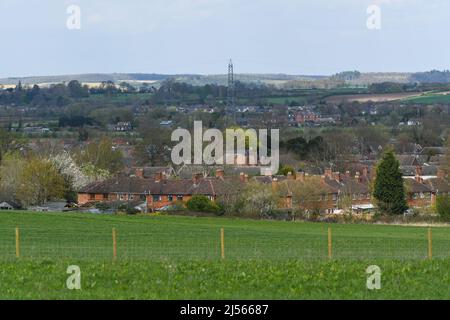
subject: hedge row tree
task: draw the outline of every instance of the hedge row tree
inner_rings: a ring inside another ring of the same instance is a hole
[[[436,211],[442,219],[446,221],[450,221],[450,196],[448,195],[440,195],[437,197],[436,204]]]
[[[408,208],[406,200],[404,183],[401,171],[400,172],[399,162],[396,158],[392,150],[388,150],[384,154],[376,169],[376,178],[374,184],[374,190],[373,194],[379,208],[384,213],[395,215],[403,214]]]

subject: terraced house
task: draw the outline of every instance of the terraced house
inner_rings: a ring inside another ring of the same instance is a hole
[[[99,202],[112,203],[126,202],[130,204],[144,206],[146,211],[154,211],[177,203],[189,201],[194,195],[203,195],[215,202],[219,197],[240,193],[249,182],[255,182],[265,185],[270,185],[275,194],[279,197],[279,209],[294,209],[298,207],[309,210],[318,210],[325,213],[332,214],[342,212],[343,207],[351,206],[352,212],[362,212],[369,211],[374,208],[371,192],[371,186],[375,175],[373,170],[366,166],[354,174],[334,172],[330,169],[326,169],[323,176],[309,175],[304,172],[290,173],[286,176],[255,176],[251,178],[246,174],[225,176],[224,169],[218,169],[212,177],[204,173],[198,174],[192,174],[192,178],[177,178],[169,175],[174,171],[167,168],[160,168],[156,170],[137,168],[133,175],[121,175],[105,181],[93,183],[81,189],[78,194],[78,203],[82,206],[88,206]],[[441,169],[436,176],[423,176],[421,167],[417,165],[415,177],[404,177],[408,203],[409,207],[428,207],[435,203],[437,195],[450,192],[450,185]],[[152,172],[152,177],[148,177],[148,172]]]

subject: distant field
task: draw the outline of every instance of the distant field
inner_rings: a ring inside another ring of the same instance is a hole
[[[261,221],[215,218],[129,216],[106,216],[70,213],[58,214],[19,212],[0,212],[0,299],[29,298],[97,298],[130,299],[137,298],[160,299],[316,299],[449,298],[450,264],[450,227],[433,227],[433,261],[426,261],[428,251],[427,228],[377,225],[355,225]],[[376,293],[365,289],[366,267],[374,264],[381,267],[383,274],[383,290]],[[81,267],[83,291],[71,292],[65,288],[66,267],[74,264]],[[332,260],[328,259],[327,229],[332,226]],[[117,260],[113,262],[112,227],[117,231]],[[225,260],[221,259],[220,228],[225,230]],[[19,228],[20,258],[16,258],[15,227]]]
[[[426,94],[416,97],[412,97],[404,99],[404,101],[408,103],[427,104],[446,104],[450,103],[450,93],[448,92],[442,93],[434,93]]]
[[[384,102],[400,100],[409,98],[413,98],[420,97],[422,93],[393,93],[389,94],[368,94],[346,95],[340,95],[328,97],[326,100],[330,103],[339,103],[343,101],[352,102],[360,102],[362,103],[371,101],[376,102]]]

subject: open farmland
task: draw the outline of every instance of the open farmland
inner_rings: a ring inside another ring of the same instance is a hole
[[[182,299],[191,298],[206,299],[239,298],[246,299],[403,298],[449,298],[450,227],[433,227],[433,261],[427,260],[427,228],[377,225],[332,225],[332,259],[328,258],[327,224],[240,220],[215,218],[128,216],[103,216],[79,214],[53,214],[10,212],[0,214],[0,299],[27,298],[115,298]],[[384,271],[385,289],[373,294],[365,288],[365,269],[375,263]],[[70,265],[79,265],[83,275],[83,290],[77,293],[65,289],[66,268]],[[117,258],[113,261],[112,228],[117,232]],[[20,257],[16,258],[15,227],[20,231]],[[221,259],[220,228],[224,228],[224,247],[225,259]]]
[[[410,99],[420,97],[423,93],[415,92],[411,92],[409,93],[399,93],[377,94],[366,94],[344,95],[337,95],[328,97],[326,100],[329,103],[353,102],[358,102],[362,103],[371,101],[374,102],[385,102],[401,100],[406,99]]]

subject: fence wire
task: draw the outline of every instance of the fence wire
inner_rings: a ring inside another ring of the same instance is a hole
[[[225,228],[224,253],[226,259],[242,260],[263,259],[273,260],[294,259],[302,260],[313,259],[328,259],[330,249],[333,259],[425,259],[429,258],[430,251],[426,228],[423,229],[423,236],[413,235],[409,236],[392,234],[382,237],[371,235],[347,235],[343,232],[333,232],[331,244],[328,240],[327,232],[269,232],[265,230],[250,230],[235,228]],[[107,260],[112,259],[114,254],[112,230],[107,228],[99,229],[70,230],[41,228],[19,228],[19,252],[17,252],[15,228],[2,228],[0,230],[0,259],[16,259],[18,254],[20,258],[41,259],[74,259]],[[220,229],[216,228],[199,227],[198,230],[190,230],[186,233],[178,232],[166,232],[162,230],[153,230],[149,232],[116,229],[116,247],[117,259],[154,260],[207,260],[222,259]],[[450,240],[447,233],[436,228],[433,232],[432,247],[432,257],[438,259],[450,259]]]

